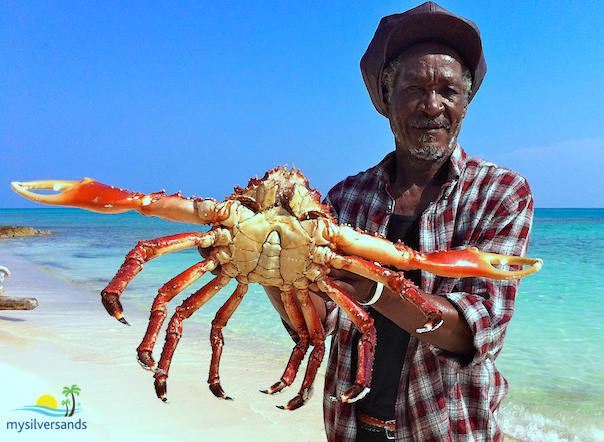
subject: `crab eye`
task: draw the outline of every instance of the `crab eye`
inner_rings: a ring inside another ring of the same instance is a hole
[[[310,220],[310,219],[314,219],[325,218],[325,214],[321,212],[317,211],[310,211],[305,214],[305,219]]]

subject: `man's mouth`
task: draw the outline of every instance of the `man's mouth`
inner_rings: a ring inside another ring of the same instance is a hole
[[[450,129],[450,124],[447,122],[418,122],[411,125],[414,129],[430,132],[431,131],[446,130]]]
[[[442,123],[444,124],[414,124],[410,125],[415,129],[420,130],[425,132],[429,132],[431,131],[435,132],[442,129],[447,130],[452,126],[447,123]]]
[[[415,129],[428,132],[431,131],[436,131],[448,128],[441,126],[421,126],[419,127],[415,127]]]

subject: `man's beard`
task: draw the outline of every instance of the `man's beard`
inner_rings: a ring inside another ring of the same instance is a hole
[[[438,161],[444,157],[448,157],[455,147],[461,124],[458,124],[454,131],[449,134],[449,138],[444,146],[436,146],[437,136],[429,134],[422,134],[418,139],[420,146],[413,144],[409,149],[409,153],[416,158],[420,160],[433,161]],[[446,117],[441,116],[436,118],[427,118],[420,121],[414,121],[410,122],[411,126],[417,128],[426,128],[439,127],[449,130],[452,126]],[[400,142],[404,141],[395,134],[395,139]]]
[[[415,146],[409,149],[409,153],[419,160],[436,161],[450,154],[455,147],[457,136],[451,136],[445,146],[436,146],[430,143],[435,141],[436,137],[433,135],[423,135],[419,138],[422,144],[419,148]]]

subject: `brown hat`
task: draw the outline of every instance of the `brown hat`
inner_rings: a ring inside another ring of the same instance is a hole
[[[361,72],[372,101],[378,112],[384,116],[388,116],[388,110],[383,98],[381,83],[382,70],[404,50],[417,43],[432,41],[443,43],[457,51],[472,73],[473,81],[469,97],[470,102],[481,84],[486,72],[486,65],[479,30],[475,23],[462,17],[452,13],[433,2],[428,2],[400,14],[395,14],[382,18],[372,40],[361,60]]]

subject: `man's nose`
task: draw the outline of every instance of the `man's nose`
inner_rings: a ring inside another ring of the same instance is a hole
[[[444,110],[444,106],[441,98],[437,92],[433,90],[426,92],[420,104],[420,110],[431,116],[437,115]]]

